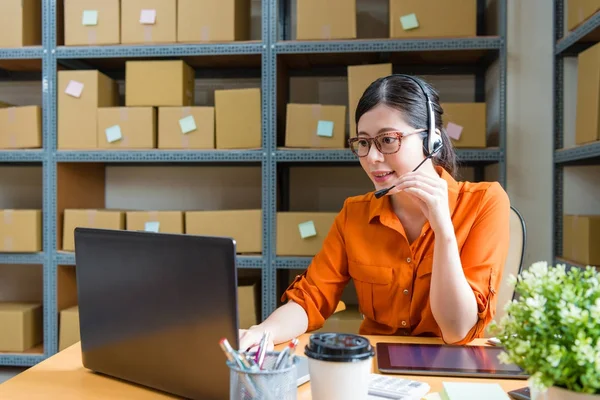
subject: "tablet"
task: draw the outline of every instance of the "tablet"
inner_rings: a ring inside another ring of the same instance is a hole
[[[393,343],[376,343],[378,369],[382,372],[395,374],[416,375],[427,375],[444,376],[519,379],[525,379],[529,377],[521,368],[512,364],[501,364],[497,356],[504,351],[502,347],[482,346],[462,346],[439,344]]]

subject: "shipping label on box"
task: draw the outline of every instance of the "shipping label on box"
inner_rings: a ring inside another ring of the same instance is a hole
[[[126,61],[125,99],[127,107],[150,106],[158,107],[163,106],[190,106],[194,105],[195,74],[193,68],[183,61],[177,60],[161,60],[157,61]]]
[[[306,104],[287,104],[287,110],[285,147],[313,148],[344,148],[346,141],[345,129],[346,115],[346,106],[332,105]]]
[[[125,230],[125,214],[121,211],[109,210],[75,209],[65,209],[64,214],[63,245],[63,250],[68,251],[75,251],[74,236],[74,231],[76,227],[103,229]]]
[[[123,44],[175,43],[177,32],[177,0],[121,0],[121,43]]]
[[[442,116],[443,120],[443,125],[454,146],[458,148],[485,148],[487,143],[486,131],[487,129],[487,118],[486,103],[440,103],[444,112]]]
[[[600,248],[598,244],[600,241],[600,215],[563,215],[563,252],[562,256],[568,260],[587,266],[587,265],[600,266]]]
[[[576,130],[575,139],[577,145],[584,144],[600,140],[600,42],[582,52],[578,56],[576,119]]]
[[[38,0],[0,0],[0,48],[12,48],[28,46],[38,46],[42,44],[42,20],[41,16],[42,8],[42,1]]]
[[[42,305],[37,303],[22,303],[0,302],[0,335],[0,352],[24,352],[42,343],[43,339],[43,320]]]
[[[158,121],[158,148],[165,149],[215,149],[215,114],[214,107],[160,107]]]
[[[80,341],[79,309],[77,305],[60,311],[59,352],[70,346]]]
[[[241,41],[250,40],[251,0],[178,0],[177,42],[205,42],[228,41]]]
[[[338,213],[324,212],[278,212],[276,225],[277,229],[276,255],[281,256],[313,256],[318,253],[321,249],[323,241],[329,232]]]
[[[103,149],[151,149],[156,148],[156,109],[152,107],[118,107],[114,108],[98,108],[98,128],[97,132],[98,148]]]
[[[422,38],[431,37],[473,37],[477,35],[477,0],[430,0],[426,1],[418,0],[390,0],[389,7],[389,14],[390,38],[397,38],[418,37]]]
[[[11,149],[21,149],[42,148],[42,133],[41,108],[38,106],[25,106],[23,107],[18,107],[0,108],[0,148]]]
[[[111,45],[120,44],[120,0],[65,0],[64,5],[64,25],[65,45],[69,46],[88,45]]]
[[[301,0],[296,2],[296,13],[297,17],[296,30],[296,40],[320,40],[343,39],[356,39],[357,35],[357,21],[356,0],[330,0],[326,1],[316,0]]]
[[[236,240],[236,253],[251,253],[253,254],[262,252],[262,210],[215,210],[213,211],[187,211],[185,217],[185,226],[187,234],[231,237]]]
[[[37,252],[42,251],[42,217],[41,210],[0,210],[0,252]]]
[[[261,100],[261,94],[260,89],[245,89],[215,90],[215,97],[216,129],[216,149],[254,149],[262,147]]]
[[[88,71],[58,71],[58,149],[97,149],[97,108],[102,107],[113,107],[118,105],[118,88],[116,82],[99,72],[94,70]]]
[[[184,213],[181,211],[128,211],[126,214],[126,229],[132,231],[144,231],[158,233],[163,233],[182,234],[185,232],[184,225]]]

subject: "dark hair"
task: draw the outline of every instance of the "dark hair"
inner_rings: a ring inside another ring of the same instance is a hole
[[[427,122],[427,108],[426,97],[418,84],[408,77],[400,75],[391,75],[376,80],[366,89],[358,103],[355,113],[356,126],[361,116],[379,104],[384,104],[401,112],[407,123],[416,129],[428,129]],[[442,151],[432,158],[434,164],[442,167],[455,178],[457,171],[457,164],[455,151],[445,129],[442,125],[442,118],[443,110],[439,103],[439,96],[436,90],[423,80],[419,80],[433,104],[433,108],[436,128],[440,130],[443,143]],[[425,139],[427,132],[423,132],[420,136]]]

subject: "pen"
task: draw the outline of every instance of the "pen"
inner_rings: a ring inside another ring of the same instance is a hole
[[[247,370],[242,360],[243,358],[236,352],[233,349],[226,338],[222,338],[219,343],[227,358],[230,362],[234,363],[242,370]],[[251,398],[255,398],[257,395],[257,391],[255,387],[252,383],[247,375],[243,375],[242,381]]]
[[[267,351],[267,347],[270,336],[270,332],[266,331],[263,335],[260,343],[259,348],[256,354],[255,360],[259,367],[260,368],[262,369],[263,364]]]
[[[288,366],[294,365],[293,364],[295,355],[295,351],[299,342],[297,338],[294,338],[290,344],[289,347],[290,351],[289,352],[289,359]]]

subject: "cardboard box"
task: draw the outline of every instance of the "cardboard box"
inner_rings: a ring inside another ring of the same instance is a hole
[[[74,209],[65,209],[64,214],[63,245],[63,251],[75,251],[74,238],[74,232],[75,228],[80,227],[102,229],[125,230],[125,217],[124,212],[113,210]]]
[[[216,149],[250,149],[261,148],[262,144],[261,103],[261,93],[259,88],[245,89],[215,90],[215,97],[216,129]]]
[[[69,308],[65,309],[60,312],[60,320],[59,343],[59,352],[70,346],[80,341],[79,311],[77,305]]]
[[[42,42],[42,20],[41,16],[42,10],[41,0],[2,0],[0,3],[0,48],[14,48],[28,46],[41,46]]]
[[[250,40],[251,6],[251,0],[178,0],[177,41],[182,42],[241,41]]]
[[[487,141],[486,135],[487,125],[486,103],[444,103],[440,104],[445,113],[442,115],[443,125],[451,139],[454,147],[461,148],[485,148]]]
[[[152,107],[117,107],[115,108],[98,108],[98,114],[97,147],[101,149],[151,149],[156,148],[156,109]]]
[[[392,63],[387,63],[385,64],[348,66],[348,86],[349,106],[348,110],[349,118],[349,124],[350,128],[349,133],[349,137],[355,137],[356,135],[355,112],[360,99],[369,85],[379,78],[387,76],[392,74]]]
[[[190,106],[194,105],[195,72],[188,64],[180,60],[160,60],[156,61],[126,61],[126,79],[125,83],[126,89],[126,103],[127,107],[138,106]]]
[[[257,312],[256,285],[249,285],[241,286],[238,286],[238,305],[239,327],[241,329],[247,329],[258,323]]]
[[[584,144],[600,140],[600,42],[582,52],[578,56],[578,74],[576,114],[576,129],[575,138],[576,144]]]
[[[600,8],[600,0],[566,0],[565,9],[567,16],[567,30],[569,31],[575,29],[579,25],[597,12]]]
[[[332,105],[306,104],[287,104],[286,130],[285,147],[322,148],[345,148],[346,138],[345,132],[346,130],[346,106]]]
[[[0,252],[38,252],[42,251],[42,215],[41,210],[0,210]]]
[[[298,0],[296,3],[296,13],[297,17],[296,30],[296,40],[317,40],[340,39],[355,39],[357,36],[357,22],[356,0],[330,0],[326,1],[316,0]]]
[[[0,352],[24,352],[42,343],[43,339],[43,320],[42,305],[35,303],[20,303],[0,302],[0,335]]]
[[[334,221],[338,213],[322,212],[278,212],[276,226],[277,232],[276,237],[276,254],[279,256],[313,256],[318,253],[321,249],[323,241],[329,232]]]
[[[212,211],[192,211],[186,212],[185,219],[186,234],[201,235],[232,237],[236,242],[236,252],[240,254],[247,253],[262,253],[262,210],[216,210]]]
[[[116,82],[99,72],[94,70],[87,71],[58,71],[58,149],[93,149],[97,147],[97,108],[102,107],[113,107],[118,105],[118,88]]]
[[[126,229],[132,231],[147,231],[165,233],[182,234],[185,232],[184,225],[184,213],[181,211],[130,211],[126,213]]]
[[[563,220],[563,258],[584,265],[589,265],[600,266],[600,248],[598,244],[600,241],[600,215],[564,215]]]
[[[80,45],[112,45],[120,43],[120,0],[64,0],[64,13],[65,45],[69,46]]]
[[[0,108],[0,148],[9,149],[17,149],[38,148],[42,148],[42,130],[41,107],[37,106],[25,106],[19,107]]]
[[[215,149],[215,112],[214,107],[160,107],[158,121],[158,148],[165,149]]]
[[[389,24],[390,28],[390,38],[440,37],[475,37],[477,33],[477,0],[431,0],[427,1],[417,0],[390,0]]]
[[[177,34],[177,0],[121,0],[121,40],[122,44],[142,44],[175,43]]]

